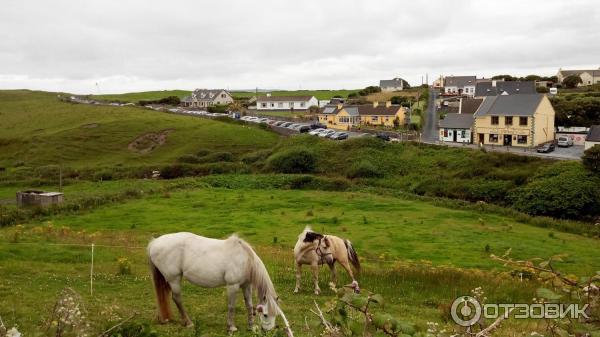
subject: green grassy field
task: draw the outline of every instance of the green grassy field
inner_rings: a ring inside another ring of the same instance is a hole
[[[94,95],[91,97],[98,99],[111,101],[132,102],[136,103],[141,100],[157,100],[171,96],[175,96],[182,98],[190,94],[192,91],[180,90],[164,90],[162,91],[158,91],[136,92],[120,94],[112,94]],[[340,90],[277,90],[270,92],[273,96],[314,96],[320,100],[330,99],[334,96],[341,96],[345,98],[351,93],[357,92],[361,89],[349,90],[344,89]],[[256,96],[256,92],[236,91],[231,91],[232,96],[235,98],[248,98]],[[258,95],[265,95],[265,92],[259,92]]]
[[[191,93],[191,91],[181,90],[164,90],[160,91],[154,91],[136,92],[120,94],[113,94],[93,95],[92,97],[97,99],[104,100],[112,101],[131,102],[136,103],[141,100],[157,100],[171,96],[176,96],[181,99]]]
[[[511,247],[516,258],[528,258],[566,252],[570,254],[560,268],[579,274],[592,272],[600,267],[596,240],[560,233],[550,237],[549,230],[528,226],[506,217],[437,207],[427,203],[361,193],[309,191],[203,188],[190,188],[166,194],[157,194],[79,214],[59,216],[17,227],[0,229],[0,298],[0,314],[5,322],[16,323],[27,336],[39,330],[41,316],[50,310],[57,293],[65,286],[72,287],[83,296],[92,325],[100,331],[112,314],[124,318],[135,312],[139,313],[135,321],[151,323],[162,335],[188,336],[191,332],[175,324],[155,325],[153,318],[154,302],[143,249],[150,237],[173,231],[191,231],[208,236],[223,238],[235,232],[255,246],[267,265],[283,302],[282,306],[298,336],[314,334],[303,329],[305,318],[315,320],[307,311],[314,298],[323,303],[331,298],[331,291],[325,291],[319,298],[312,295],[308,273],[304,274],[302,294],[292,294],[294,280],[292,250],[298,233],[307,225],[312,225],[314,229],[350,238],[363,259],[364,271],[360,277],[361,287],[383,294],[388,310],[405,320],[412,321],[423,331],[427,321],[443,321],[444,316],[438,307],[451,302],[454,297],[482,285],[490,300],[530,301],[537,283],[519,280],[497,271],[510,271],[488,258],[489,253],[500,254]],[[198,318],[205,333],[218,336],[225,333],[225,297],[223,289],[202,289],[186,283],[184,287],[184,302],[193,317]],[[94,296],[89,295],[90,242],[126,247],[97,247],[95,253]],[[131,263],[132,275],[119,275],[117,258],[126,257]],[[98,189],[111,190],[122,188],[117,184],[110,182],[84,187],[80,190]],[[241,298],[238,302],[238,327],[245,327]],[[321,286],[325,288],[329,277],[323,267]],[[504,329],[518,329],[519,325],[510,323]],[[83,244],[85,246],[58,246],[62,244]],[[491,247],[489,252],[484,251],[486,243]]]
[[[135,107],[112,107],[65,103],[57,100],[56,94],[41,92],[19,91],[0,91],[0,166],[8,167],[19,166],[35,166],[53,164],[60,164],[73,167],[156,164],[170,162],[182,154],[195,152],[204,149],[238,153],[274,146],[279,138],[276,134],[248,126],[240,126],[199,118],[163,113]],[[128,149],[128,145],[138,137],[150,133],[158,133],[168,131],[165,143],[146,153]]]

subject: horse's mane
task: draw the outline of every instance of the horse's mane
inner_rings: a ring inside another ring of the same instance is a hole
[[[231,238],[235,239],[245,249],[248,254],[249,260],[248,271],[249,280],[256,290],[259,301],[264,298],[265,298],[268,305],[269,314],[274,315],[279,313],[279,307],[277,301],[278,296],[265,266],[260,258],[248,243],[234,235]]]

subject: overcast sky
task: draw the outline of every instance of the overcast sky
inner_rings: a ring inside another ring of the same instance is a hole
[[[359,88],[378,84],[379,79],[403,77],[413,85],[421,84],[422,77],[428,72],[430,81],[441,74],[489,76],[502,73],[554,75],[558,68],[600,68],[600,4],[594,0],[520,0],[516,1],[458,0],[397,1],[301,0],[201,1],[100,0],[70,1],[42,0],[2,0],[0,11],[0,89],[24,88],[81,93],[113,93],[151,90],[207,88],[244,89],[250,88],[319,89]]]

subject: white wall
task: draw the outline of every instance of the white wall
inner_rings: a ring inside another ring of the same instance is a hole
[[[384,92],[385,92],[402,91],[403,89],[403,88],[399,86],[397,87],[383,87],[380,89]]]
[[[454,133],[458,133],[457,134],[456,142],[461,143],[470,143],[471,141],[471,130],[467,129],[450,129],[440,128],[439,133],[439,137],[440,141],[447,142],[453,142],[454,140]],[[465,131],[465,137],[462,137],[462,131]],[[444,135],[446,130],[446,136]]]
[[[586,141],[585,144],[585,150],[586,150],[592,147],[593,146],[600,146],[600,142],[596,142]]]
[[[319,104],[318,100],[314,96],[310,100],[301,102],[302,101],[257,101],[257,110],[291,110],[293,106],[293,110],[308,110],[312,106],[318,106]]]

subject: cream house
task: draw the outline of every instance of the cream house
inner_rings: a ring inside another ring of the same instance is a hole
[[[554,124],[555,112],[547,96],[543,94],[521,94],[519,95],[502,95],[485,97],[483,101],[475,113],[474,132],[474,142],[487,145],[497,145],[527,147],[533,147],[543,143],[553,141],[555,137],[555,129]]]
[[[563,70],[562,68],[558,70],[557,76],[558,82],[562,83],[565,78],[573,75],[581,77],[582,82],[577,86],[586,86],[596,84],[600,84],[600,68],[596,69],[580,70]]]
[[[389,101],[382,104],[375,102],[371,104],[357,105],[347,105],[339,104],[326,106],[318,115],[319,122],[330,128],[349,130],[353,127],[360,126],[379,126],[394,127],[395,123],[403,126],[406,122],[406,109],[399,105],[392,105]]]
[[[181,105],[185,107],[204,108],[215,105],[226,105],[234,102],[233,98],[230,93],[223,89],[196,89],[188,96],[184,97],[181,101]]]

